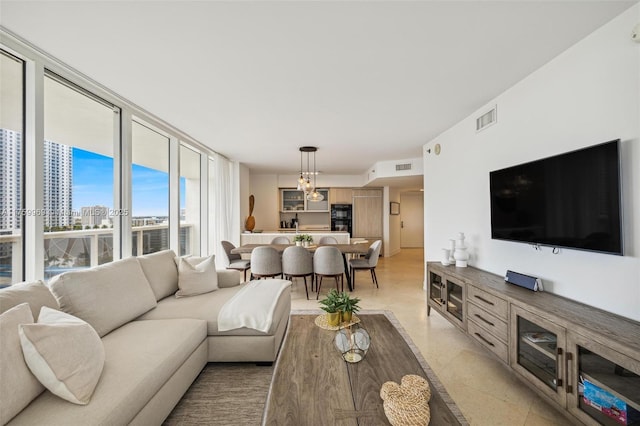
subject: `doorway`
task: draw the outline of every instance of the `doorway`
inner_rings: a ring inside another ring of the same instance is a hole
[[[404,192],[400,194],[400,202],[401,206],[400,213],[401,226],[400,239],[400,244],[401,248],[420,248],[424,247],[424,193],[420,191],[414,192]]]

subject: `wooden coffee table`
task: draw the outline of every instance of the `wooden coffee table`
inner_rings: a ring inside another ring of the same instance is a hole
[[[389,424],[384,414],[383,403],[379,395],[382,384],[390,380],[398,383],[405,374],[416,374],[428,379],[431,385],[432,397],[430,401],[431,425],[467,424],[464,419],[439,383],[428,376],[406,341],[389,319],[395,320],[390,313],[360,315],[362,327],[366,329],[371,337],[371,346],[364,360],[356,364],[345,363],[332,342],[337,332],[322,329],[314,324],[315,314],[302,315],[292,314],[287,333],[276,364],[263,417],[263,425],[374,425]]]

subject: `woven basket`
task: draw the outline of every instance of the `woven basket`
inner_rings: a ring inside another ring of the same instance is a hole
[[[402,378],[400,386],[394,382],[387,382],[382,385],[380,395],[384,402],[383,405],[385,414],[392,426],[421,426],[428,425],[430,421],[430,409],[428,404],[431,394],[428,382],[422,377],[415,375],[407,375]]]

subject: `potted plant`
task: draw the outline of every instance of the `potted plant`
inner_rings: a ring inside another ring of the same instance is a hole
[[[340,294],[340,298],[339,309],[342,313],[342,322],[351,322],[353,313],[359,312],[360,308],[358,305],[360,299],[356,297],[351,298],[348,293],[344,292]]]
[[[312,236],[308,234],[296,234],[294,237],[294,241],[296,245],[300,245],[309,246],[313,240]]]
[[[327,312],[327,317],[328,325],[333,326],[339,326],[341,318],[340,308],[342,304],[342,299],[340,295],[336,289],[331,289],[328,293],[325,299],[318,301],[322,305],[321,309]]]

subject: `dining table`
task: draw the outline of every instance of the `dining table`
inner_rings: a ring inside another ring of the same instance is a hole
[[[338,248],[342,255],[344,264],[345,274],[347,280],[349,291],[352,291],[352,284],[347,259],[347,255],[363,255],[368,253],[369,246],[365,244],[354,244],[327,244],[317,245],[315,244],[304,247],[312,253],[320,246],[332,246]],[[249,254],[257,247],[269,246],[275,249],[281,254],[286,248],[295,245],[293,244],[258,244],[245,244],[231,250],[231,253],[236,254]]]

